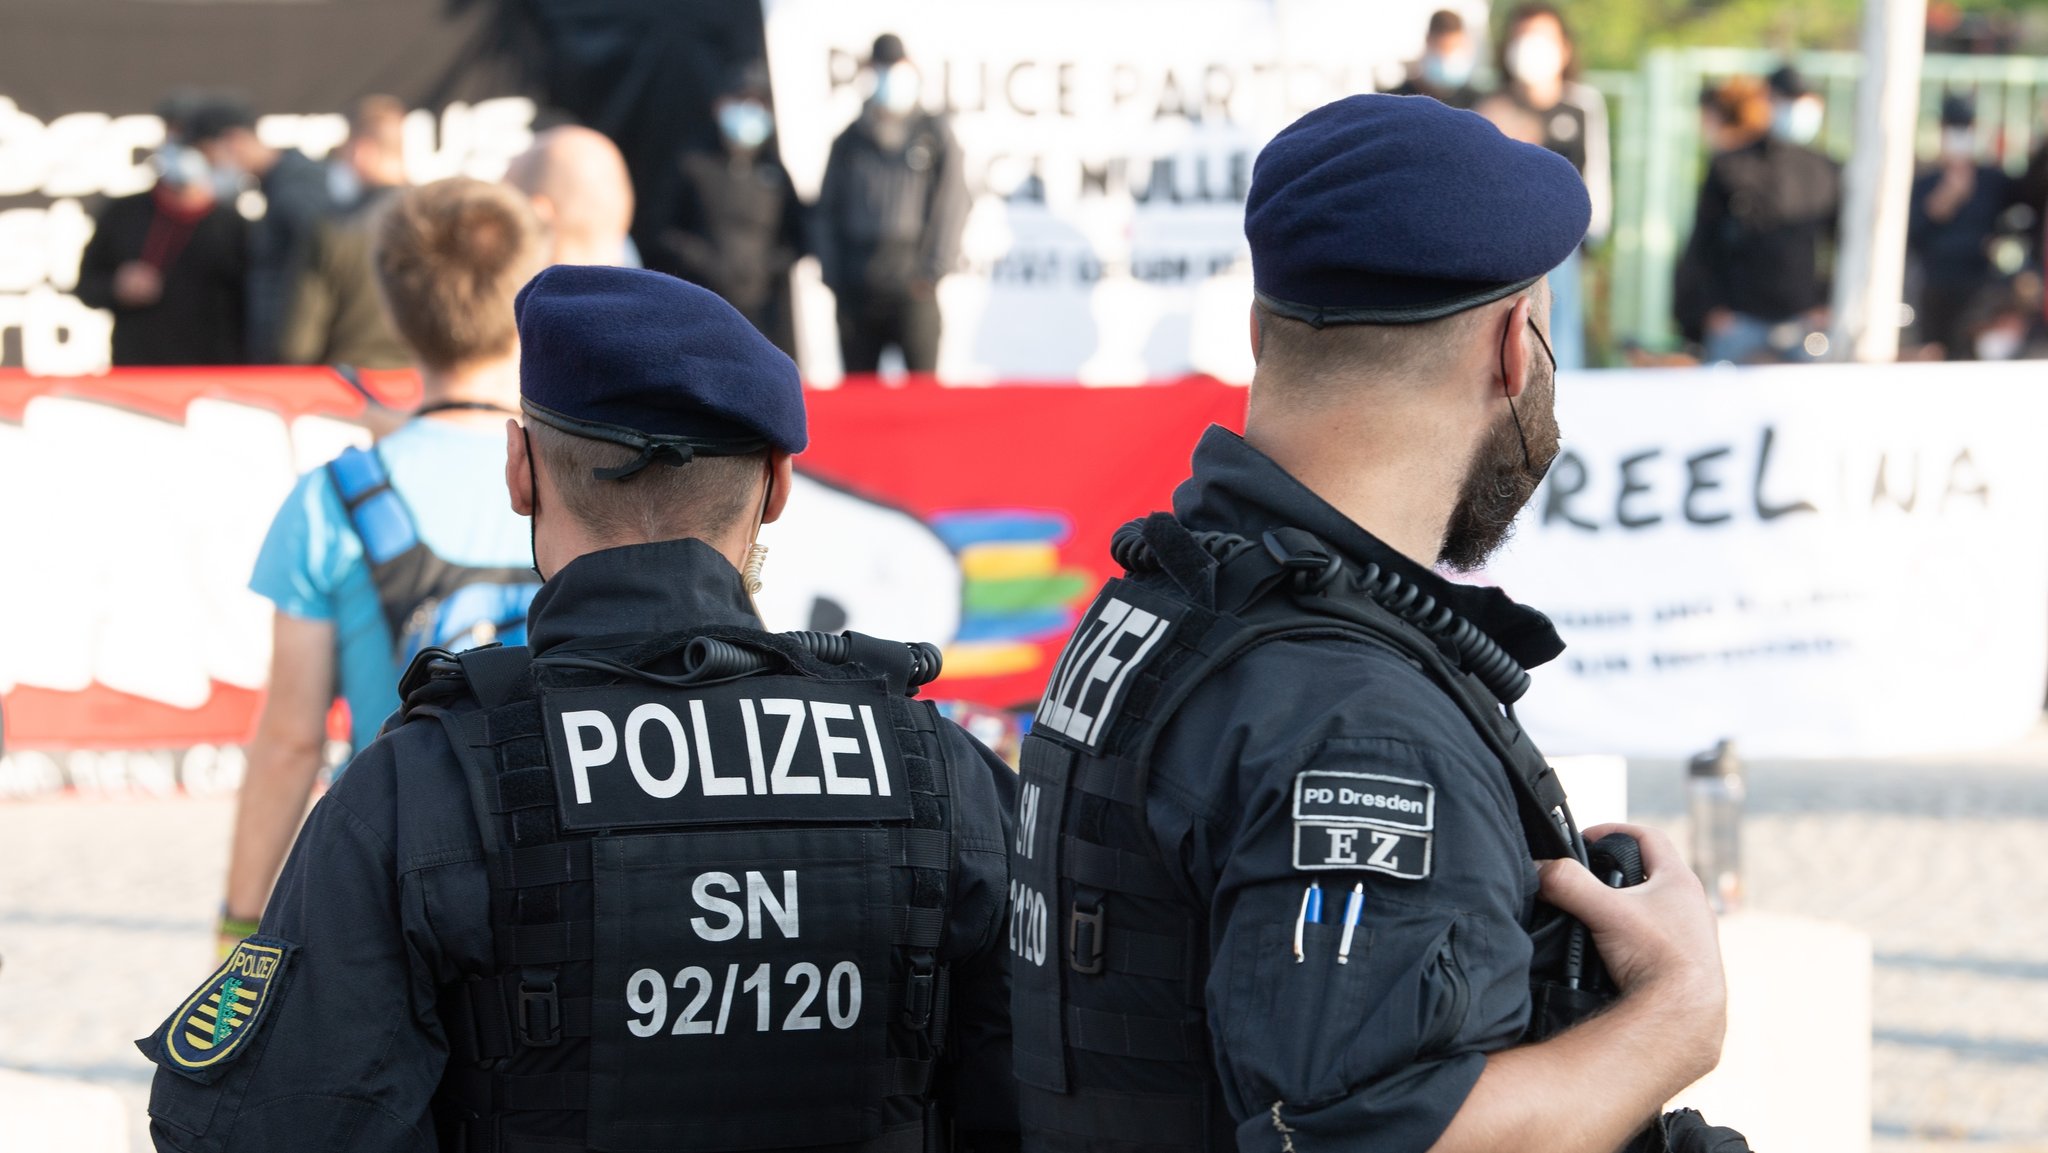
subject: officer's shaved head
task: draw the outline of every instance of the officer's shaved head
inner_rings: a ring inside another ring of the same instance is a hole
[[[561,126],[539,133],[530,149],[513,160],[505,175],[506,182],[526,195],[548,230],[552,241],[551,263],[597,265],[620,263],[634,212],[634,192],[623,156],[610,139],[595,131],[581,126]]]
[[[605,441],[573,435],[532,417],[525,422],[539,466],[546,472],[565,509],[597,540],[629,542],[666,540],[690,537],[714,541],[759,513],[765,494],[768,459],[767,451],[735,456],[698,456],[682,466],[656,462],[621,480],[600,479],[596,472],[626,465],[639,455],[636,450]]]
[[[1313,407],[1340,404],[1384,383],[1427,382],[1459,361],[1479,356],[1497,336],[1502,313],[1520,296],[1528,295],[1536,322],[1547,331],[1550,301],[1547,281],[1501,303],[1469,309],[1435,321],[1402,325],[1332,325],[1319,329],[1301,321],[1277,315],[1261,305],[1255,306],[1256,370],[1252,396],[1255,407],[1266,402]]]

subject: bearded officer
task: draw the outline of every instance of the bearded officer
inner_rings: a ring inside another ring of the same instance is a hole
[[[1555,781],[1504,708],[1563,646],[1545,617],[1493,589],[1450,583],[1432,568],[1475,569],[1497,547],[1558,449],[1544,275],[1572,253],[1588,223],[1587,193],[1568,163],[1430,99],[1366,95],[1316,109],[1282,132],[1258,157],[1246,212],[1256,291],[1247,435],[1208,430],[1172,508],[1119,532],[1113,552],[1130,573],[1103,590],[1057,665],[1024,750],[1013,873],[1013,1024],[1026,1148],[1052,1150],[1614,1150],[1650,1123],[1662,1102],[1716,1064],[1725,1018],[1715,927],[1699,886],[1662,835],[1635,828],[1646,883],[1607,889],[1576,861],[1583,847]],[[1566,1031],[1599,969],[1586,940],[1556,909],[1581,917],[1621,993],[1607,1012]],[[1532,985],[1532,953],[1561,941],[1569,972]]]
[[[748,595],[761,570],[756,533],[783,510],[807,429],[796,367],[714,294],[654,272],[564,265],[540,273],[518,296],[523,422],[508,422],[507,482],[513,509],[532,518],[535,566],[545,581],[530,610],[530,646],[415,662],[400,713],[312,813],[255,934],[140,1047],[159,1066],[149,1107],[157,1147],[182,1150],[904,1150],[1015,1148],[1002,934],[1013,775],[1000,761],[909,693],[936,673],[936,650],[863,637],[763,634]]]

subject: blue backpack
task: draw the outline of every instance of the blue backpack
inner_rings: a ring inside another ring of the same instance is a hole
[[[389,472],[376,450],[351,447],[325,466],[364,549],[380,604],[392,637],[397,667],[404,668],[421,649],[434,646],[457,652],[495,642],[524,644],[527,606],[541,585],[530,568],[474,567],[455,564],[438,556],[422,542],[412,513],[390,482]]]

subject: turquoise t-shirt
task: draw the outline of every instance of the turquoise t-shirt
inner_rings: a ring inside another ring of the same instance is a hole
[[[292,617],[335,623],[339,693],[349,705],[353,748],[364,749],[398,703],[397,682],[402,672],[363,550],[340,496],[324,468],[302,475],[273,521],[257,559],[249,587]],[[504,433],[499,429],[422,418],[406,424],[377,445],[394,489],[409,508],[422,542],[440,557],[459,566],[524,567],[531,563],[528,521],[510,510],[504,483]]]

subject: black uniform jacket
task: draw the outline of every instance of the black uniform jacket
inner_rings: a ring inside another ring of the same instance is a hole
[[[312,812],[284,868],[255,943],[284,952],[281,966],[255,956],[243,977],[242,1005],[256,992],[253,1011],[226,1059],[199,1069],[180,1069],[165,1046],[166,1029],[183,1027],[186,1005],[138,1045],[159,1067],[150,1099],[151,1135],[160,1150],[412,1151],[436,1148],[430,1106],[450,1049],[435,1008],[439,988],[466,973],[490,971],[492,950],[487,877],[464,778],[439,722],[425,720],[396,726],[367,748]],[[1007,979],[1000,952],[1014,773],[957,727],[946,725],[955,802],[955,889],[940,960],[953,964],[951,1057],[940,1084],[962,1129],[1013,1131]],[[684,540],[611,549],[577,558],[544,585],[531,606],[529,636],[535,652],[620,650],[657,634],[714,625],[760,627],[731,564],[702,541]],[[764,1069],[764,1077],[800,1072]]]
[[[1516,1044],[1529,1014],[1530,917],[1538,880],[1505,770],[1450,699],[1408,659],[1375,644],[1335,637],[1268,642],[1210,676],[1171,718],[1152,759],[1147,818],[1159,851],[1207,906],[1212,966],[1205,996],[1219,1077],[1243,1150],[1339,1148],[1421,1153],[1439,1137],[1480,1075],[1486,1054]],[[1563,648],[1546,618],[1491,589],[1455,585],[1403,557],[1350,521],[1237,436],[1212,427],[1195,453],[1193,477],[1175,493],[1175,513],[1191,530],[1226,530],[1256,539],[1267,529],[1290,526],[1314,533],[1356,567],[1374,561],[1450,605],[1526,664],[1551,659]],[[1295,959],[1296,926],[1309,885],[1320,886],[1321,920],[1303,925],[1301,961]],[[1362,886],[1362,911],[1342,962],[1345,914],[1354,886]]]

